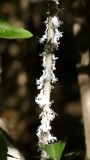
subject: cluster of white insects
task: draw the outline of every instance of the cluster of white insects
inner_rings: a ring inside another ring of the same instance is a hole
[[[40,113],[39,117],[41,120],[41,124],[38,129],[37,131],[37,135],[39,139],[39,144],[41,143],[45,143],[47,144],[52,143],[58,139],[52,135],[51,132],[50,133],[52,126],[51,128],[50,122],[54,119],[56,114],[55,113],[51,108],[51,103],[52,105],[53,101],[50,101],[50,93],[52,88],[54,88],[53,85],[58,79],[56,78],[54,72],[52,72],[56,69],[55,66],[56,61],[57,57],[52,53],[48,54],[47,51],[45,51],[41,54],[43,62],[42,64],[43,68],[43,73],[42,75],[36,83],[37,83],[37,87],[40,92],[36,98],[36,102],[40,107],[42,110],[41,115]],[[56,15],[50,17],[49,13],[46,13],[49,15],[44,23],[45,23],[46,27],[45,33],[44,34],[40,40],[40,43],[44,43],[46,41],[47,44],[50,35],[51,44],[53,45],[53,48],[58,49],[58,48],[60,41],[59,41],[62,36],[62,31],[61,33],[58,29],[62,23]],[[59,4],[58,0],[54,0],[57,6]],[[46,135],[46,137],[42,138],[42,134]],[[49,25],[51,25],[51,29],[50,27]],[[45,142],[42,141],[45,140]]]

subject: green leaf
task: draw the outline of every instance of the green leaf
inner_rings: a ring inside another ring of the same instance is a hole
[[[0,160],[7,160],[7,153],[8,151],[6,141],[4,136],[2,132],[0,130]]]
[[[63,156],[65,156],[65,160],[72,160],[81,154],[79,153],[81,152],[70,152],[72,153],[68,153]]]
[[[22,28],[16,27],[11,24],[4,18],[0,18],[0,38],[12,39],[23,38],[29,38],[33,36],[32,33]]]
[[[41,147],[46,151],[49,156],[50,159],[55,160],[60,160],[61,158],[61,156],[66,144],[66,139],[64,139],[60,141],[53,144],[43,145],[42,143]]]

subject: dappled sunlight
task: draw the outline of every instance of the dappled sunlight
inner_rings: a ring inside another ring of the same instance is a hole
[[[18,85],[23,86],[21,85],[26,85],[28,81],[28,78],[26,72],[22,72],[18,74],[20,75],[17,76],[17,80],[16,80]]]

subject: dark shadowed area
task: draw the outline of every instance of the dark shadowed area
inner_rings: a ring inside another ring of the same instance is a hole
[[[39,154],[37,150],[38,149],[37,145],[38,141],[36,134],[37,129],[40,123],[39,119],[39,115],[41,111],[37,104],[35,102],[35,97],[37,96],[38,92],[36,85],[36,81],[42,74],[42,61],[39,55],[44,49],[44,45],[39,43],[39,39],[44,33],[45,27],[44,22],[46,18],[47,6],[48,1],[39,2],[32,0],[0,0],[0,14],[5,14],[12,23],[17,26],[23,27],[28,30],[32,32],[34,36],[29,39],[18,39],[14,40],[0,39],[0,117],[5,120],[7,126],[10,134],[14,141],[16,145],[22,153],[27,160],[32,160],[36,159]],[[84,158],[85,151],[84,136],[82,114],[79,86],[78,83],[78,75],[84,68],[77,69],[77,65],[80,61],[80,56],[88,50],[90,52],[90,40],[89,42],[90,34],[90,0],[61,0],[59,6],[58,14],[59,18],[63,21],[63,25],[59,28],[63,33],[63,37],[60,41],[60,46],[58,51],[55,51],[55,55],[60,58],[57,61],[55,74],[59,81],[55,85],[55,87],[52,91],[51,95],[51,99],[54,100],[54,104],[52,106],[53,110],[58,114],[52,124],[52,133],[60,140],[66,137],[67,139],[67,144],[64,153],[75,152],[80,152],[80,156],[75,158],[81,160]],[[84,69],[85,72],[89,72],[90,66]],[[65,159],[63,154],[63,159]]]

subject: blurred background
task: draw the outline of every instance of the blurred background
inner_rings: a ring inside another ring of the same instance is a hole
[[[34,36],[32,38],[23,40],[22,39],[14,40],[0,39],[0,117],[5,119],[10,135],[14,140],[16,145],[22,153],[27,160],[36,159],[39,154],[37,150],[38,139],[36,135],[36,131],[40,123],[38,118],[41,111],[37,104],[35,102],[35,97],[37,96],[38,92],[36,85],[36,81],[42,74],[42,61],[40,55],[44,49],[44,45],[39,43],[39,39],[44,33],[45,27],[44,22],[46,18],[47,6],[47,1],[40,2],[32,0],[0,0],[0,13],[5,14],[12,23],[17,26],[23,27],[32,32]],[[55,51],[55,55],[60,58],[57,61],[56,66],[57,70],[55,72],[56,77],[58,77],[58,81],[55,85],[55,88],[52,90],[51,97],[54,101],[52,108],[58,115],[52,123],[52,133],[60,140],[66,137],[67,139],[67,144],[64,153],[75,152],[80,152],[81,154],[75,159],[82,159],[85,151],[84,136],[82,114],[79,89],[77,77],[78,73],[76,66],[80,59],[80,54],[90,48],[89,42],[90,32],[90,0],[62,0],[59,5],[58,16],[62,20],[63,24],[60,28],[61,31],[63,31],[63,38],[61,38],[60,43],[59,50]]]

